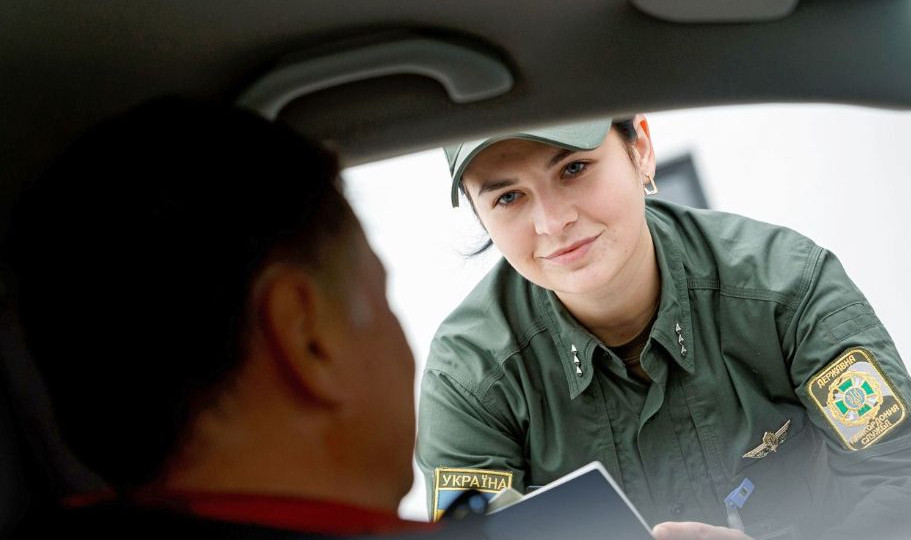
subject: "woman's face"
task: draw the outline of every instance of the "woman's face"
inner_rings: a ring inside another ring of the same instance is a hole
[[[644,185],[648,183],[645,174],[654,175],[654,158],[644,117],[636,117],[636,124],[639,135],[631,150],[615,129],[611,129],[602,145],[594,150],[574,152],[546,144],[516,139],[501,141],[483,150],[471,163],[463,176],[463,184],[493,242],[520,274],[537,285],[561,294],[587,294],[615,290],[626,282],[625,276],[639,268],[638,264],[653,255],[644,213]]]

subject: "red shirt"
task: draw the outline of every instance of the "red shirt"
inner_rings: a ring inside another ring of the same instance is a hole
[[[394,514],[341,503],[274,495],[177,492],[154,493],[129,496],[129,501],[141,507],[161,508],[213,520],[256,525],[291,531],[343,536],[348,535],[384,534],[427,531],[436,528],[436,524],[403,520]],[[116,497],[111,492],[67,498],[66,505],[72,507],[80,507],[111,500]]]

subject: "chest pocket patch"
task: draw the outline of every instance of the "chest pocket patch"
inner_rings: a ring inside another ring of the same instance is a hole
[[[512,487],[512,472],[478,469],[448,468],[436,468],[434,476],[434,490],[433,497],[434,521],[438,520],[449,506],[462,492],[473,489],[478,491],[485,495],[488,500],[501,490]]]
[[[850,348],[810,379],[807,389],[813,400],[848,450],[861,450],[872,445],[904,421],[907,413],[905,405],[880,367],[872,353],[862,348]]]

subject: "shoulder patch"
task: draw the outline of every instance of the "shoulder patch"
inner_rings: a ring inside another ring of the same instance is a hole
[[[512,487],[512,472],[479,469],[447,468],[435,468],[434,479],[434,490],[433,497],[434,521],[438,520],[449,506],[458,496],[462,492],[472,489],[479,491],[489,499],[494,495],[504,489]]]
[[[820,411],[847,448],[852,451],[868,448],[904,421],[907,415],[906,406],[870,351],[862,348],[852,348],[847,350],[810,379],[808,386],[808,391]]]

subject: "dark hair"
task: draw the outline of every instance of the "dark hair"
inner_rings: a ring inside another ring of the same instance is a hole
[[[627,144],[627,148],[630,159],[634,159],[632,152],[632,145],[637,139],[637,134],[633,118],[612,121],[611,127],[617,130],[620,135]],[[483,253],[493,246],[493,241],[488,237],[476,248],[466,254],[467,257],[473,257]],[[471,198],[466,196],[468,199],[473,212],[477,218],[477,211]],[[462,194],[465,195],[464,187],[460,181],[459,189]]]
[[[633,117],[620,120],[615,120],[612,122],[612,126],[629,145],[633,143],[638,139]]]
[[[289,128],[271,123],[249,112],[174,98],[149,103],[98,126],[76,142],[39,182],[27,190],[17,210],[8,244],[10,261],[17,278],[17,303],[29,347],[46,381],[63,436],[76,455],[115,487],[132,488],[154,480],[184,437],[193,404],[231,378],[243,360],[250,286],[266,260],[279,252],[315,269],[325,264],[327,239],[337,237],[353,219],[338,186],[338,164],[334,155],[300,138]]]

